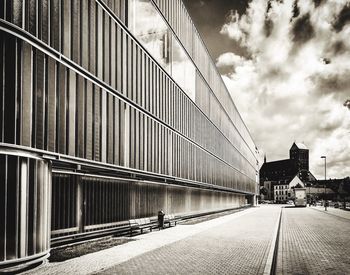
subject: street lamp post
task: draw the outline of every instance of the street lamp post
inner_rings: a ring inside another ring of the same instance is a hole
[[[321,156],[321,158],[323,158],[325,162],[324,161],[325,175],[324,190],[324,201],[325,211],[327,211],[326,196],[326,156]]]

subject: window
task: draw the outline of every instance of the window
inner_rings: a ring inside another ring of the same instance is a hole
[[[158,63],[168,72],[187,95],[195,102],[195,85],[196,69],[186,52],[167,25],[150,0],[129,0],[129,28],[137,38]]]
[[[151,1],[147,0],[129,0],[129,28],[138,39],[148,51],[167,72],[170,73],[170,46],[169,48],[170,40],[170,31],[167,25],[161,16],[153,5]]]
[[[172,61],[171,68],[173,77],[178,83],[181,87],[192,100],[195,101],[195,68],[192,62],[182,47],[177,40],[173,38],[172,57]]]

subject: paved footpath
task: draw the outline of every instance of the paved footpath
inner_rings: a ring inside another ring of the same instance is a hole
[[[318,207],[311,207],[311,209],[317,210],[321,212],[323,212],[330,215],[334,215],[345,219],[349,219],[350,221],[350,211],[345,211],[341,209],[332,207],[327,207],[327,211],[325,211],[325,208],[321,206],[316,206]]]
[[[59,263],[48,263],[26,273],[28,274],[72,274],[76,275],[81,274],[101,273],[106,274],[263,274],[269,253],[280,211],[280,206],[263,206],[265,207],[252,208],[211,220],[192,225],[181,225],[163,230],[132,237],[135,241],[86,255]]]
[[[222,224],[214,227],[166,246],[164,246],[131,259],[127,261],[100,272],[102,274],[263,274],[270,249],[274,233],[274,229],[278,221],[280,210],[280,206],[264,206],[233,220],[229,220]],[[182,225],[183,228],[189,225]]]
[[[349,212],[337,209],[329,208],[327,212],[319,208],[284,208],[282,212],[282,221],[279,242],[276,273],[280,274],[350,274],[350,217]]]

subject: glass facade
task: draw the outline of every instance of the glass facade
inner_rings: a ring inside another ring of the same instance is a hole
[[[181,0],[168,1],[136,0],[129,0],[129,26],[131,31],[149,52],[167,72],[177,84],[213,124],[212,130],[219,135],[218,139],[224,146],[214,144],[215,152],[219,151],[223,148],[232,148],[224,158],[228,159],[233,158],[229,162],[236,167],[240,167],[252,178],[257,179],[257,149],[233,102],[212,61]],[[148,43],[145,39],[145,32],[153,37],[153,33],[161,33],[163,38],[166,33],[168,43],[158,42],[157,44],[163,46],[162,52],[168,52],[169,62],[165,66],[163,60],[159,60],[159,51],[149,47]],[[221,156],[226,155],[223,151]]]
[[[177,40],[173,37],[172,50],[172,60],[171,65],[172,63],[172,69],[171,74],[174,79],[179,85],[186,93],[190,97],[192,101],[195,101],[196,83],[196,71],[194,66],[191,60],[185,51]]]
[[[167,73],[173,77],[173,78],[187,95],[195,102],[195,83],[196,85],[195,78],[196,72],[195,67],[186,52],[183,48],[154,5],[151,0],[129,0],[129,12],[128,16],[129,22],[129,28],[136,37]]]
[[[101,0],[90,1],[70,0],[65,1],[53,0],[31,1],[7,0],[0,2],[0,107],[0,147],[27,151],[52,161],[51,237],[55,238],[118,226],[129,219],[151,216],[162,208],[168,213],[205,212],[242,206],[246,199],[257,195],[257,149],[191,20],[181,1]],[[8,229],[0,219],[0,235],[5,236]],[[28,251],[16,252],[11,256],[20,258],[29,255]],[[9,259],[0,254],[0,266]],[[0,171],[5,171],[5,164],[0,162]],[[14,188],[12,196],[19,196]]]
[[[143,0],[129,0],[129,6],[128,21],[129,28],[137,38],[162,67],[169,73],[171,73],[171,52],[170,48],[171,38],[170,32],[167,25],[162,17],[158,13],[152,2]]]

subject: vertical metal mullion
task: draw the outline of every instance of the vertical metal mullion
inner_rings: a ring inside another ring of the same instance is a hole
[[[148,111],[150,111],[149,104],[150,91],[149,86],[150,77],[149,72],[150,74],[149,67],[149,58],[144,52],[145,64],[144,78],[145,80],[145,88],[144,97],[145,109]]]
[[[33,160],[32,165],[34,165],[34,169],[33,179],[34,177],[33,186],[33,253],[36,253],[37,249],[36,245],[37,243],[37,212],[38,214],[37,207],[37,191],[38,193],[37,186],[38,181],[37,170],[37,160]]]
[[[107,95],[107,128],[106,126],[107,132],[107,162],[110,163],[114,163],[114,147],[113,143],[115,130],[114,129],[113,114],[114,104],[114,100],[113,102],[114,97],[109,92]]]
[[[154,77],[155,79],[155,66],[152,60],[150,58],[150,74],[149,72],[150,78],[150,111],[154,116],[155,112],[155,102],[154,104],[155,98],[155,85],[156,83]]]
[[[154,139],[153,138],[153,122],[151,118],[149,116],[148,118],[148,139],[148,149],[147,147],[148,154],[148,158],[147,162],[148,170],[146,171],[152,171],[153,167],[153,150],[152,143]]]
[[[68,81],[69,85],[67,85],[68,90],[67,105],[67,113],[68,115],[66,116],[67,122],[66,121],[67,127],[66,148],[68,149],[67,152],[70,155],[75,156],[76,150],[75,146],[76,140],[76,131],[75,133],[76,125],[76,114],[77,116],[76,109],[77,100],[76,96],[77,84],[76,74],[72,70],[68,70]]]
[[[5,155],[5,163],[4,168],[5,166],[4,185],[4,222],[4,236],[3,240],[4,244],[3,250],[4,249],[3,253],[4,257],[4,259],[7,259],[7,249],[6,251],[7,245],[7,232],[6,228],[8,216],[7,214],[8,210],[7,208],[8,194],[8,157],[9,156]]]
[[[143,145],[144,150],[143,155],[144,162],[143,160],[144,166],[143,170],[148,171],[148,157],[149,153],[148,148],[148,137],[149,139],[148,130],[148,117],[147,115],[143,115],[143,122],[144,126],[143,131],[144,135],[143,140]]]
[[[138,50],[137,45],[133,40],[132,45],[132,55],[131,59],[132,63],[132,68],[131,70],[132,74],[129,81],[131,80],[132,84],[132,89],[131,94],[132,94],[131,98],[135,103],[139,103],[137,101],[137,95],[138,83],[137,85],[138,79],[138,73],[137,66],[138,58],[137,60]]]
[[[144,99],[145,95],[145,57],[142,49],[140,47],[139,52],[139,104],[144,110],[145,108],[145,103]]]
[[[127,44],[127,36],[125,32],[121,30],[122,44],[122,50],[121,48],[122,54],[121,64],[122,70],[122,86],[121,84],[122,89],[122,93],[127,96],[128,95],[127,90],[127,68],[128,58],[127,51],[128,53]]]
[[[45,228],[47,224],[43,223],[45,222],[44,218],[46,206],[44,205],[46,194],[44,193],[45,179],[44,161],[40,160],[38,160],[38,168],[40,172],[40,176],[39,195],[40,214],[39,219],[39,226],[40,230],[39,233],[38,231],[40,240],[39,241],[40,245],[39,250],[43,252],[44,243],[45,245],[44,240]]]
[[[103,162],[107,162],[107,93],[106,91],[101,89],[101,108],[100,106],[101,112],[101,161]]]
[[[145,132],[144,123],[144,115],[143,113],[139,113],[139,163],[140,161],[139,168],[140,170],[144,170],[144,139],[145,135],[144,130]]]
[[[155,66],[156,70],[155,71],[155,104],[156,109],[155,111],[155,115],[158,117],[156,118],[160,118],[160,70],[158,66],[156,64]]]
[[[143,62],[142,55],[142,51],[140,47],[137,47],[137,86],[136,90],[137,94],[136,97],[136,101],[138,105],[143,106],[142,103],[141,94],[142,96],[141,90],[142,92],[142,68]]]
[[[27,250],[26,248],[27,242],[26,238],[27,234],[27,194],[27,175],[28,171],[26,166],[25,164],[25,160],[21,159],[21,165],[19,166],[21,170],[20,181],[20,211],[19,209],[20,215],[20,222],[19,220],[20,226],[19,236],[20,240],[19,239],[20,246],[19,257],[22,257],[26,256],[26,252]]]
[[[5,93],[4,88],[5,72],[5,41],[6,39],[3,32],[0,32],[0,76],[1,74],[0,81],[0,141],[3,142],[4,140],[4,103],[5,97],[4,99]],[[5,2],[4,2],[0,5],[5,5]]]
[[[152,118],[151,122],[152,128],[152,140],[151,138],[152,144],[152,151],[151,149],[152,155],[152,172],[156,172],[156,123]]]
[[[96,74],[99,79],[104,80],[103,69],[104,46],[104,32],[103,23],[104,13],[100,5],[97,5],[97,9],[96,14],[97,12],[96,21],[96,27],[97,31],[96,38],[96,45],[97,69]]]
[[[117,89],[116,82],[117,77],[116,76],[116,68],[117,64],[116,59],[116,47],[117,49],[116,40],[116,23],[112,20],[110,20],[110,34],[111,32],[110,41],[110,52],[111,50],[110,57],[110,61],[111,59],[110,66],[110,74],[111,76],[110,83],[113,89]]]
[[[100,192],[99,210],[98,217],[99,215],[99,224],[102,224],[104,220],[105,216],[104,201],[105,201],[104,190],[105,185],[103,181],[101,180],[99,180]]]
[[[79,75],[77,75],[76,82],[76,97],[75,95],[76,100],[75,105],[76,105],[75,110],[76,108],[75,123],[75,144],[76,142],[75,151],[75,156],[83,158],[84,156],[85,158],[85,139],[86,141],[85,135],[86,113],[86,103],[85,88],[85,84],[86,80]]]
[[[122,55],[123,57],[122,50],[122,46],[123,44],[121,31],[121,27],[116,24],[116,68],[116,89],[121,93],[123,92],[122,87]]]
[[[136,162],[135,164],[136,158],[135,154],[136,154],[135,148],[136,140],[136,124],[135,109],[131,107],[130,108],[130,167],[135,168]]]
[[[105,12],[103,12],[104,18],[103,23],[104,29],[103,34],[104,32],[103,41],[104,39],[103,56],[104,64],[103,68],[104,72],[103,71],[104,80],[107,84],[111,85],[111,74],[110,76],[111,68],[110,70],[111,62],[111,57],[110,53],[111,49],[110,48],[111,36],[111,32],[110,23],[111,19],[109,15]]]
[[[159,92],[160,100],[159,98],[160,110],[160,119],[164,122],[165,122],[164,111],[164,75],[162,71],[160,71],[160,80],[159,78],[160,84],[160,88]]]
[[[15,53],[16,51],[15,60],[16,67],[15,72],[15,102],[17,102],[17,104],[15,104],[15,114],[14,112],[15,118],[15,126],[16,126],[14,130],[14,143],[19,144],[21,143],[20,137],[21,129],[21,117],[22,109],[20,108],[21,104],[21,90],[22,92],[21,86],[22,88],[21,81],[21,76],[22,68],[21,64],[22,60],[22,54],[21,50],[18,46],[18,43],[16,43],[16,46]],[[1,121],[1,116],[0,119]],[[0,139],[1,141],[1,136]]]
[[[113,144],[114,146],[114,159],[113,163],[117,165],[119,165],[120,155],[119,151],[120,143],[119,135],[120,137],[120,127],[119,123],[120,119],[119,100],[118,98],[114,97],[113,96],[114,101],[113,112],[114,134]]]
[[[139,115],[139,111],[135,109],[135,167],[136,169],[140,169],[140,139],[139,137],[140,133],[140,129],[139,124],[140,126]]]
[[[49,190],[51,185],[50,183],[52,176],[50,166],[50,164],[46,164],[48,165],[44,165],[44,169],[43,170],[44,174],[43,185],[43,191],[44,197],[43,204],[44,208],[43,215],[44,215],[43,222],[44,233],[43,240],[44,247],[41,249],[44,251],[48,250],[50,245],[49,242],[49,236],[51,229],[50,225],[50,221],[49,221],[51,216],[50,212],[51,206],[50,207],[51,201],[51,195],[50,190]]]
[[[119,163],[120,165],[124,165],[125,161],[125,119],[125,104],[123,101],[119,100],[119,126],[120,124],[119,133],[120,138],[119,143]]]
[[[125,108],[124,111],[124,128],[124,138],[123,142],[124,146],[124,166],[129,167],[130,167],[130,107],[128,104],[124,103]]]
[[[71,7],[70,2],[66,1],[63,1],[61,7],[62,11],[61,12],[61,20],[62,28],[61,32],[62,41],[61,39],[62,46],[61,44],[62,53],[69,58],[71,57],[70,53],[71,47],[71,40],[70,42],[71,34],[71,17],[72,19],[71,12]]]

